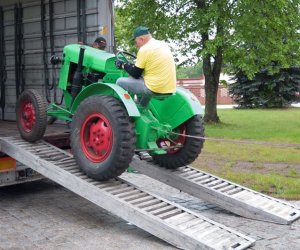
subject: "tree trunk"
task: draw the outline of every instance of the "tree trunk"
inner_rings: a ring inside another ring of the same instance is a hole
[[[207,77],[207,76],[204,71],[205,79],[205,110],[204,121],[207,122],[213,122],[217,123],[221,121],[220,120],[217,114],[217,98],[218,86],[218,82],[215,81],[214,77]]]
[[[220,47],[217,51],[217,55],[214,58],[214,63],[211,62],[212,56],[209,54],[204,57],[203,62],[203,70],[205,77],[205,110],[204,121],[207,122],[212,122],[217,123],[221,122],[217,114],[217,97],[219,81],[221,71],[222,61],[222,50]]]
[[[222,52],[222,47],[219,47],[216,52],[215,56],[209,53],[206,54],[203,58],[203,71],[205,78],[205,107],[204,122],[214,122],[216,123],[221,122],[217,113],[217,101],[219,83],[222,65],[223,57]],[[203,49],[206,49],[206,44],[209,40],[208,32],[204,32],[201,34],[202,38],[202,43]],[[217,34],[221,32],[223,27],[217,25]]]

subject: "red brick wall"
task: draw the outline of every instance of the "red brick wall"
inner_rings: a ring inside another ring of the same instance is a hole
[[[205,96],[204,83],[204,79],[178,79],[177,84],[178,85],[183,87],[187,89],[193,93],[199,100],[202,105],[206,104],[205,103]],[[228,88],[227,88],[223,86],[219,85],[218,91],[217,102],[218,105],[234,104],[233,100],[229,95]]]

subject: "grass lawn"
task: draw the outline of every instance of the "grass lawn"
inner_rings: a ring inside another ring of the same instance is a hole
[[[271,143],[266,145],[247,144],[228,142],[218,142],[206,140],[203,151],[198,158],[192,165],[197,168],[241,184],[260,192],[276,197],[288,199],[300,199],[300,108],[292,108],[279,110],[275,109],[269,110],[240,110],[236,109],[224,110],[219,110],[218,114],[222,122],[221,124],[206,124],[205,129],[206,137],[242,140],[257,142],[266,142]],[[292,144],[292,146],[287,147],[287,144]],[[273,143],[278,145],[269,145]]]

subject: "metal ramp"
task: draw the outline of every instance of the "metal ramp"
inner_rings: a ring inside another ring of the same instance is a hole
[[[150,162],[146,162],[136,158],[129,164],[135,169],[146,175],[176,188],[194,196],[215,204],[229,211],[244,217],[281,224],[289,224],[300,218],[300,208],[286,202],[265,195],[218,177],[188,166],[182,167],[176,170],[170,170],[158,167]]]
[[[0,140],[0,150],[45,176],[101,207],[177,247],[185,249],[245,249],[255,244],[254,240],[227,227],[206,218],[185,208],[168,201],[158,196],[141,190],[137,187],[126,181],[121,178],[117,178],[114,180],[103,182],[96,181],[88,177],[80,171],[72,155],[45,142],[41,141],[33,144],[16,137],[2,137]]]

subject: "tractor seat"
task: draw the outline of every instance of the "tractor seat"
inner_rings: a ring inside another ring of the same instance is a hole
[[[142,95],[139,102],[141,106],[146,107],[147,107],[147,106],[152,98],[159,100],[163,100],[169,97],[174,95],[174,93],[167,93],[165,94],[155,93],[153,91],[154,95]]]

